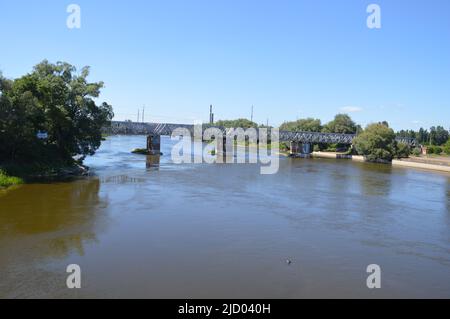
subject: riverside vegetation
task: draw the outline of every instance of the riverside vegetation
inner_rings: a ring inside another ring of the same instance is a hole
[[[112,107],[106,103],[97,105],[95,101],[99,96],[104,84],[100,82],[94,83],[88,82],[89,67],[84,67],[78,72],[74,66],[64,62],[53,64],[45,60],[33,68],[32,72],[15,80],[7,79],[0,74],[0,187],[18,184],[30,177],[42,177],[68,175],[83,175],[88,171],[82,164],[86,156],[94,154],[103,140],[102,127],[107,126],[114,116]],[[450,154],[449,132],[441,126],[433,127],[428,131],[422,128],[418,131],[402,131],[395,133],[386,122],[371,124],[364,129],[345,114],[338,114],[332,121],[324,125],[319,119],[308,118],[281,124],[280,130],[352,134],[357,134],[353,148],[343,145],[314,144],[314,151],[337,151],[361,155],[371,162],[389,162],[396,158],[405,158],[412,154],[420,155],[421,149],[412,149],[407,145],[396,142],[396,136],[416,138],[420,144],[426,145],[429,154]],[[253,127],[266,127],[246,119],[218,121],[216,125],[226,127],[240,127],[245,129]],[[280,151],[288,151],[289,145],[281,143]],[[45,132],[45,139],[39,138],[39,132]]]
[[[34,67],[31,73],[14,80],[7,79],[0,75],[0,152],[1,186],[20,183],[22,178],[38,176],[78,175],[87,173],[82,164],[86,156],[93,155],[100,145],[102,140],[101,128],[109,123],[113,117],[112,107],[106,103],[96,104],[95,99],[99,97],[103,82],[88,82],[89,67],[84,67],[78,72],[74,66],[64,62],[54,64],[44,61]],[[45,132],[45,139],[39,139],[38,132]],[[13,175],[19,178],[8,177]]]
[[[332,133],[353,134],[357,135],[352,149],[345,145],[333,144],[318,144],[314,145],[314,151],[342,152],[348,154],[359,155],[363,155],[367,161],[374,162],[388,163],[395,159],[407,158],[411,155],[421,156],[421,149],[419,147],[412,149],[407,145],[396,141],[396,137],[403,137],[417,139],[418,143],[427,147],[428,154],[445,154],[450,155],[450,145],[449,132],[441,126],[433,127],[429,131],[422,128],[417,132],[411,130],[407,131],[394,132],[386,121],[370,124],[364,129],[353,121],[349,115],[345,114],[337,114],[333,120],[323,125],[320,119],[308,118],[285,122],[280,127],[280,131],[294,131],[315,132]],[[248,128],[265,127],[245,119],[238,119],[236,120],[225,120],[219,121],[215,124],[227,128],[239,127]],[[284,152],[289,151],[289,145],[285,143],[280,143],[280,150]]]

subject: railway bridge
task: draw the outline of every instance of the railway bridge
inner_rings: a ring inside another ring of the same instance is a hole
[[[190,132],[192,137],[194,136],[195,125],[185,124],[155,123],[140,123],[125,121],[113,121],[110,127],[105,127],[103,130],[104,133],[112,135],[147,135],[147,149],[152,152],[159,154],[160,150],[161,136],[171,136],[174,131],[181,128]],[[295,132],[279,131],[279,141],[289,143],[292,154],[312,154],[314,144],[331,144],[352,145],[354,139],[357,135],[351,134],[328,133],[314,132]],[[202,125],[202,137],[205,130],[211,128],[219,129],[222,133],[225,140],[235,130],[211,125]],[[418,146],[417,141],[413,139],[405,138],[397,138],[397,141],[407,144],[413,147]],[[227,143],[223,143],[224,148]]]

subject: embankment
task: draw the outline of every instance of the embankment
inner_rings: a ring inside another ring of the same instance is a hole
[[[392,166],[399,167],[415,168],[420,169],[436,171],[445,172],[450,173],[450,165],[443,163],[438,163],[435,161],[427,161],[427,159],[420,158],[416,158],[412,157],[412,158],[392,161]],[[358,156],[327,152],[315,152],[312,154],[314,158],[342,159],[347,159],[359,162],[365,162],[364,156]]]

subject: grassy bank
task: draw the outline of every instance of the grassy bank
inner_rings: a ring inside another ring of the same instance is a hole
[[[4,171],[0,170],[0,187],[7,187],[15,185],[18,185],[23,183],[23,181],[21,178],[7,175]]]
[[[79,164],[75,161],[67,162],[69,161],[55,161],[51,163],[35,163],[31,164],[5,163],[0,163],[0,171],[4,177],[3,180],[9,182],[14,181],[22,183],[39,179],[49,179],[62,178],[74,176],[84,176],[88,174],[88,168],[85,167]],[[19,179],[15,181],[14,177]],[[12,180],[8,179],[12,177]]]

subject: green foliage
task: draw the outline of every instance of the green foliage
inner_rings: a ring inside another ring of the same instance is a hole
[[[290,150],[290,145],[287,144],[289,143],[284,142],[280,142],[279,145],[279,150],[282,152],[286,152]]]
[[[422,128],[419,128],[421,129],[417,132],[416,137],[419,140],[417,141],[421,144],[425,144],[428,143],[429,139],[429,135],[428,131]]]
[[[391,161],[397,152],[397,148],[394,131],[385,125],[380,123],[369,125],[364,131],[355,138],[354,145],[358,154],[363,155],[369,161],[377,162],[378,161]]]
[[[242,119],[230,120],[222,120],[218,121],[213,125],[226,128],[241,128],[245,129],[252,128],[258,128],[258,124],[249,120],[241,118]]]
[[[320,132],[322,129],[321,121],[318,119],[308,118],[306,119],[301,119],[296,121],[283,123],[280,127],[280,131],[301,132]]]
[[[333,133],[352,134],[356,134],[359,129],[355,122],[353,121],[349,115],[345,114],[339,114],[335,116],[334,120],[326,124],[323,128],[323,132],[328,133]]]
[[[440,155],[443,151],[443,149],[439,146],[433,145],[431,145],[427,147],[427,154],[431,154]]]
[[[413,149],[412,153],[414,156],[418,156],[422,155],[422,151],[421,148],[416,147],[416,148]]]
[[[402,143],[398,143],[397,145],[395,157],[399,159],[404,158],[408,158],[411,154],[411,149],[409,145],[407,144]]]
[[[9,176],[2,170],[0,170],[0,187],[10,187],[8,186],[18,185],[23,183],[23,180],[17,177],[13,177]]]
[[[16,162],[27,163],[56,161],[73,162],[73,157],[79,156],[83,159],[86,155],[92,155],[99,147],[102,139],[101,130],[113,117],[112,107],[105,103],[96,106],[95,100],[99,96],[103,83],[89,83],[87,79],[89,72],[89,67],[84,67],[78,75],[75,67],[67,63],[59,62],[53,65],[46,60],[34,67],[31,73],[15,80],[0,79],[0,162]],[[48,132],[48,139],[44,141],[38,139],[36,135],[38,131]]]
[[[433,127],[429,131],[425,129],[421,128],[417,132],[412,130],[402,130],[397,133],[397,137],[415,138],[420,144],[425,145],[436,145],[441,146],[446,143],[450,135],[449,131],[441,126]]]
[[[450,138],[446,143],[443,148],[443,150],[445,154],[450,155]]]
[[[432,127],[430,130],[430,141],[432,145],[436,145],[441,146],[445,144],[448,141],[449,137],[449,132],[441,126],[436,126],[438,127]]]

